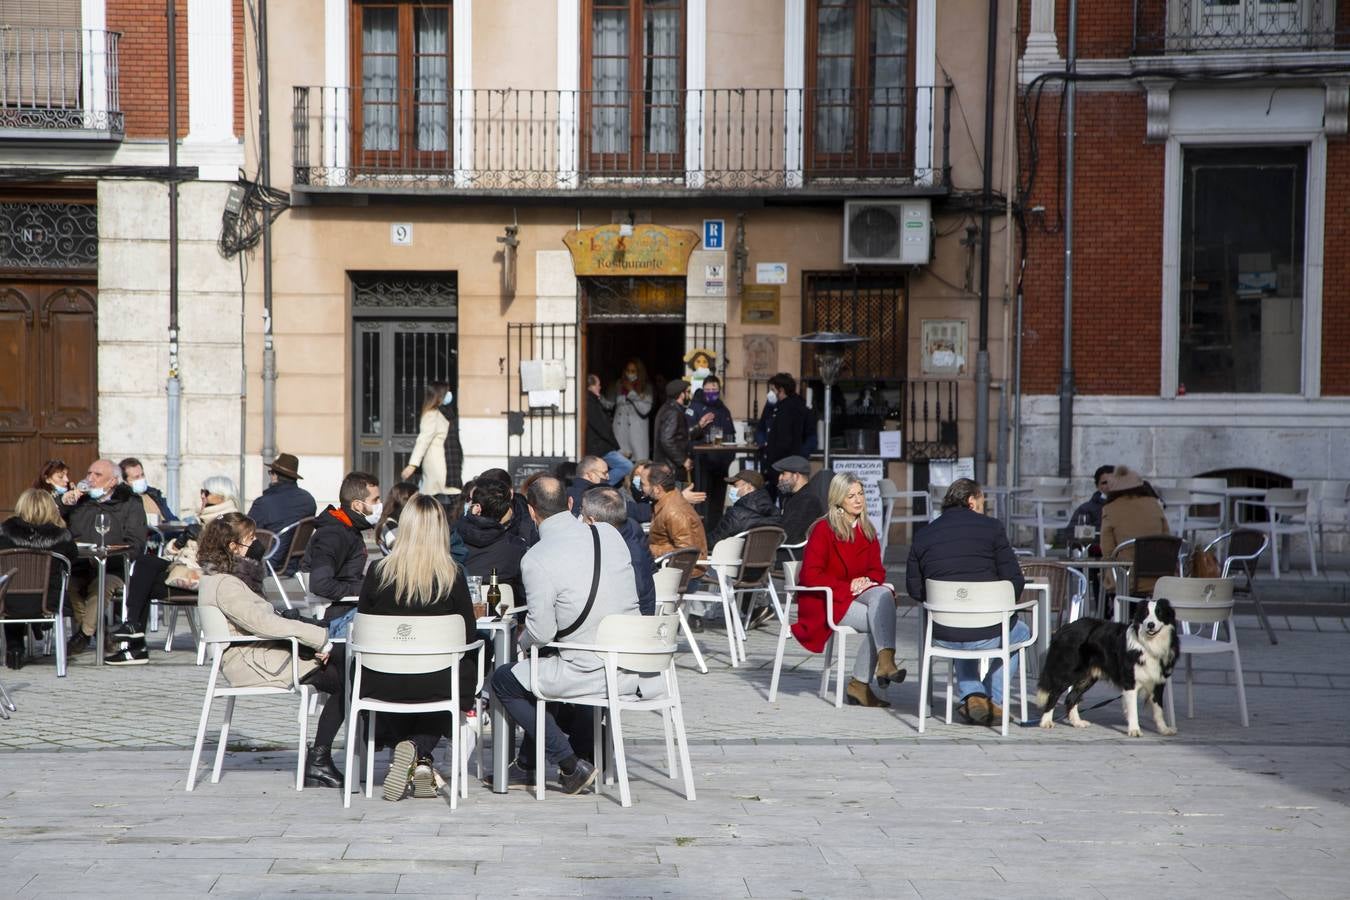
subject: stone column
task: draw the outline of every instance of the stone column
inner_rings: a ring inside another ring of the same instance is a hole
[[[1023,60],[1025,64],[1034,68],[1047,69],[1057,69],[1062,67],[1063,61],[1059,51],[1055,29],[1055,0],[1032,0],[1030,12],[1030,25]]]

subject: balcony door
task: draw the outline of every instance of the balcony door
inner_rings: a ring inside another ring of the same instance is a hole
[[[910,49],[913,40],[911,0],[809,0],[806,123],[809,173],[865,176],[902,168],[912,157],[913,64]]]
[[[367,2],[355,0],[352,18],[353,71],[359,79],[352,92],[355,154],[359,168],[380,171],[443,169],[450,167],[451,137],[451,11],[449,2]]]
[[[685,20],[683,0],[584,0],[582,37],[584,165],[590,175],[660,174],[683,175],[684,124],[683,119]]]

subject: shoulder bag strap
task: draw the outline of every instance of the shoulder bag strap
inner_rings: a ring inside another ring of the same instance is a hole
[[[597,528],[592,523],[589,527],[592,535],[593,547],[593,568],[591,588],[585,605],[580,615],[572,624],[556,633],[554,640],[561,640],[571,635],[584,624],[592,609],[597,595],[600,573],[600,541]]]

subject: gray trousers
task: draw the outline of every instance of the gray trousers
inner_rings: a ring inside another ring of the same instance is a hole
[[[853,678],[865,683],[874,683],[877,650],[896,647],[896,607],[894,594],[887,588],[878,586],[870,588],[854,599],[839,624],[855,629],[862,634],[853,669]]]

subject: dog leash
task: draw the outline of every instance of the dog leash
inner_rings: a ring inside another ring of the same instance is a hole
[[[1103,707],[1120,700],[1123,694],[1119,694],[1114,697],[1106,699],[1084,709],[1083,711],[1091,711]],[[1024,728],[1039,727],[1039,719],[1032,719],[1034,720],[1017,721],[1017,725]],[[1067,721],[1067,716],[1058,720],[1062,722]]]

